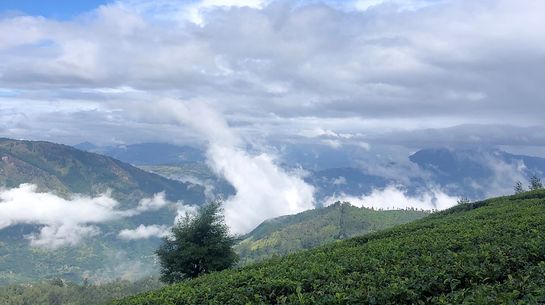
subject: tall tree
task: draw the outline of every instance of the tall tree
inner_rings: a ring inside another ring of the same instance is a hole
[[[515,194],[519,194],[525,192],[525,190],[522,183],[520,181],[516,181],[515,185],[514,186]]]
[[[535,175],[530,178],[530,184],[529,188],[531,191],[541,189],[543,188],[543,185],[540,178],[539,178]]]
[[[200,208],[196,216],[187,215],[172,228],[171,235],[163,239],[163,243],[156,252],[160,260],[161,268],[161,279],[163,282],[170,283],[178,282],[185,279],[196,277],[202,274],[222,270],[231,267],[236,263],[238,258],[232,247],[235,243],[235,239],[230,235],[222,213],[221,203],[214,202]]]

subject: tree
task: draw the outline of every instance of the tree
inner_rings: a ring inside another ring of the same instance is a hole
[[[235,243],[235,238],[229,235],[228,228],[224,220],[220,202],[214,202],[200,208],[196,216],[187,215],[171,229],[171,235],[163,239],[163,243],[156,252],[159,258],[161,266],[161,281],[168,283],[174,283],[189,278],[193,278],[202,274],[222,270],[231,267],[237,262],[238,258],[232,247]]]
[[[529,188],[532,192],[534,190],[543,189],[543,185],[540,178],[539,178],[535,175],[530,178],[530,184]]]
[[[457,200],[457,205],[467,204],[471,202],[470,201],[467,197],[462,197]]]
[[[516,181],[515,185],[514,186],[515,194],[519,194],[525,192],[525,190],[521,182],[520,181]]]

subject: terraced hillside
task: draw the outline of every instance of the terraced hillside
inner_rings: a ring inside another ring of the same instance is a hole
[[[541,190],[508,197],[504,197],[460,205],[448,210],[414,222],[383,231],[323,246],[315,249],[277,258],[239,269],[206,275],[199,278],[113,303],[117,305],[186,304],[542,304],[545,300],[545,191]]]

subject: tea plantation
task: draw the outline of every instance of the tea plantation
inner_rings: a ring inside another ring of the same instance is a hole
[[[112,303],[117,305],[218,304],[543,304],[545,300],[545,191],[541,190],[522,194],[460,205],[448,210],[405,225],[286,256],[274,258],[261,263],[238,269],[205,275],[196,279]]]

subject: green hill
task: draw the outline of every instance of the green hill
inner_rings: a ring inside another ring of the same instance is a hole
[[[113,303],[117,305],[186,304],[542,304],[545,300],[545,190],[508,197],[496,198],[480,202],[464,204],[411,223],[290,255],[269,260],[243,268],[206,275],[199,278]]]
[[[0,186],[9,188],[18,186],[22,183],[32,183],[37,185],[41,190],[54,191],[59,194],[64,195],[75,193],[90,195],[98,195],[108,190],[112,190],[112,196],[123,203],[129,203],[165,190],[167,199],[174,201],[183,200],[190,202],[204,202],[203,187],[168,179],[156,174],[150,173],[112,158],[97,154],[82,151],[69,146],[47,142],[37,141],[23,141],[8,139],[0,139]]]
[[[299,250],[313,248],[331,242],[388,228],[398,224],[403,224],[427,216],[429,212],[414,210],[402,210],[380,211],[371,209],[354,207],[348,203],[339,202],[327,207],[311,210],[294,215],[284,216],[265,221],[251,232],[244,236],[235,248],[241,258],[242,263],[257,261],[276,255],[285,255]]]
[[[110,190],[111,196],[121,203],[120,210],[136,208],[140,199],[150,197],[159,192],[165,192],[166,198],[174,202],[181,201],[191,204],[200,204],[204,202],[204,188],[190,183],[183,183],[150,173],[109,157],[81,151],[68,146],[46,142],[0,139],[0,187],[10,188],[18,186],[22,183],[36,184],[40,191],[48,191],[67,198],[76,193],[94,196]],[[0,230],[0,285],[31,282],[57,277],[79,283],[85,278],[95,281],[102,281],[114,277],[133,278],[156,271],[154,252],[161,240],[155,237],[143,240],[121,240],[116,236],[121,229],[133,229],[142,224],[149,225],[153,224],[171,226],[177,212],[175,206],[169,205],[158,210],[95,225],[101,233],[95,236],[87,238],[75,246],[70,246],[54,249],[30,247],[27,236],[40,230],[40,225],[31,223],[15,224]],[[118,273],[123,268],[124,274]]]

